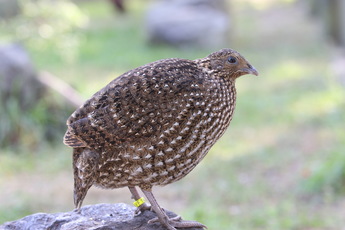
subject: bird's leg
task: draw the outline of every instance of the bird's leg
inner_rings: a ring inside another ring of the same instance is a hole
[[[137,215],[146,210],[150,210],[151,208],[151,206],[146,203],[144,203],[137,207],[137,208],[135,212],[136,216]],[[136,201],[137,201],[142,198],[141,197],[139,193],[135,187],[130,187],[130,186],[128,187],[132,195],[132,197],[131,198],[135,200]]]
[[[190,221],[182,220],[180,216],[172,217],[174,218],[169,218],[162,208],[160,207],[153,194],[151,190],[146,190],[142,189],[142,191],[145,195],[149,201],[151,205],[153,210],[157,215],[158,218],[155,218],[149,221],[149,223],[157,222],[158,221],[169,230],[176,230],[176,228],[191,228],[195,227],[200,228],[207,228],[206,226],[198,222],[194,221]]]

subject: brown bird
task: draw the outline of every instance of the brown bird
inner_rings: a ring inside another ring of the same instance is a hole
[[[166,185],[179,180],[185,176],[203,159],[210,149],[226,130],[232,118],[235,107],[236,97],[235,80],[242,75],[249,74],[259,75],[257,70],[251,65],[237,52],[231,49],[223,49],[202,59],[190,60],[174,58],[155,61],[127,72],[112,81],[88,100],[70,116],[67,122],[68,129],[64,138],[64,143],[73,148],[74,188],[74,201],[76,208],[80,208],[88,190],[92,185],[109,189],[128,187],[134,199],[140,201],[140,196],[135,186],[140,188],[147,198],[158,217],[149,222],[158,221],[168,229],[195,227],[206,227],[195,221],[187,221],[177,217],[169,219],[152,194],[152,186]],[[145,203],[137,209],[142,211],[150,207]]]

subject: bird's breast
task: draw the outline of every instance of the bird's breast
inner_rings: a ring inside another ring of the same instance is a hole
[[[101,164],[100,164],[98,185],[109,188],[113,188],[127,186],[137,186],[142,184],[159,185],[169,184],[182,178],[190,172],[203,158],[218,139],[222,136],[229,124],[235,107],[236,93],[234,86],[223,82],[211,81],[205,91],[192,90],[189,92],[184,92],[181,98],[170,103],[166,111],[175,111],[165,113],[161,110],[157,110],[150,113],[149,117],[146,121],[147,125],[151,127],[159,127],[159,131],[142,139],[121,145],[104,151]],[[144,129],[139,132],[148,132]],[[167,107],[166,103],[163,107]]]

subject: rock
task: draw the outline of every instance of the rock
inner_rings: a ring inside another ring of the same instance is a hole
[[[22,146],[23,140],[32,147],[38,143],[42,144],[42,139],[34,134],[42,131],[34,132],[32,129],[38,120],[40,121],[44,120],[41,111],[38,119],[32,115],[35,114],[39,114],[33,112],[45,92],[43,85],[36,79],[37,73],[32,63],[28,53],[20,44],[12,43],[13,44],[0,45],[0,103],[1,107],[0,114],[0,123],[2,124],[0,127],[0,148],[12,146]],[[44,126],[47,130],[51,127],[55,127],[54,132],[57,134],[55,126],[52,123],[53,119],[49,119],[49,126]],[[48,138],[48,135],[42,134]]]
[[[42,96],[44,89],[41,83],[37,81],[36,75],[36,71],[26,50],[19,44],[13,43],[14,44],[2,45],[0,47],[0,101],[4,104],[10,100],[8,99],[15,99],[20,105],[21,109],[25,110],[35,104],[40,97]]]
[[[228,34],[230,27],[230,21],[226,11],[224,0],[166,0],[164,1],[160,1],[149,8],[146,19],[148,38],[151,43],[164,43],[183,48],[192,46],[196,47],[213,48],[219,48],[228,42]]]
[[[100,204],[85,206],[81,208],[80,213],[73,211],[62,213],[46,214],[48,213],[36,213],[15,221],[5,223],[0,226],[0,230],[41,230],[45,229],[50,230],[79,230],[83,229],[102,230],[129,230],[133,229],[140,230],[164,230],[165,228],[159,223],[148,224],[147,222],[151,219],[156,217],[155,213],[151,211],[146,211],[134,217],[135,208],[126,204],[120,203],[118,204]],[[173,217],[177,215],[169,211],[166,211],[169,217]],[[189,228],[185,230],[201,230],[201,228]]]
[[[0,19],[8,19],[13,17],[19,14],[20,12],[20,7],[18,1],[19,0],[0,0]]]

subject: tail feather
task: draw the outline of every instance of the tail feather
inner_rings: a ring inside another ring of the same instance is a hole
[[[97,174],[96,175],[98,165],[99,157],[98,153],[89,149],[83,148],[74,148],[73,153],[73,159],[74,181],[74,203],[77,211],[79,211],[82,205],[84,199],[89,189],[93,184],[96,180]]]
[[[87,147],[86,143],[81,140],[72,133],[70,129],[69,128],[65,134],[63,141],[64,144],[70,147],[76,148],[83,147]]]

